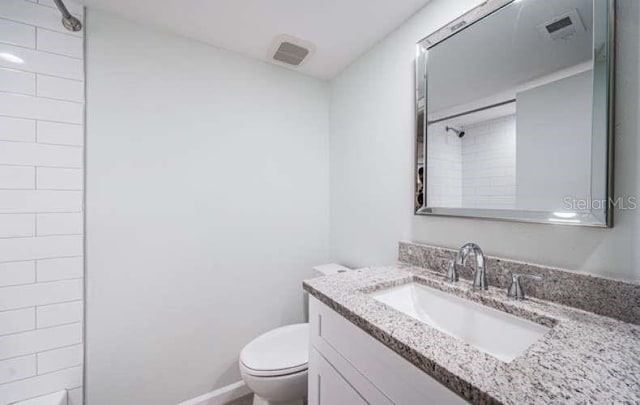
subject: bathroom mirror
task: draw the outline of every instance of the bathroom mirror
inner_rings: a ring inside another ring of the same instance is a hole
[[[635,203],[612,197],[612,166],[614,31],[614,0],[489,0],[419,42],[416,60],[417,140],[415,173],[416,185],[414,206],[416,214],[465,217],[587,226],[611,227],[613,206]]]

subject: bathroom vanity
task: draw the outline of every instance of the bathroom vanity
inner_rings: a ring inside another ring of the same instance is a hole
[[[317,299],[311,297],[309,306],[310,328],[309,392],[308,400],[311,405],[330,404],[415,404],[419,403],[450,404],[462,404],[466,402],[432,377],[416,368],[400,356]]]
[[[406,243],[400,243],[400,264],[391,267],[369,268],[305,281],[304,288],[311,295],[309,310],[310,326],[309,404],[415,404],[419,403],[450,404],[470,403],[481,404],[640,403],[640,333],[638,305],[640,286],[541,266],[489,257],[487,261],[490,288],[484,291],[472,290],[469,274],[462,272],[462,279],[455,283],[446,281],[446,264],[454,254],[452,250]],[[522,282],[530,295],[525,301],[507,298],[505,283],[514,269],[545,276],[545,282]]]

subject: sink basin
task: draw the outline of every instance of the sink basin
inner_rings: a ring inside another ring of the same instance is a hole
[[[400,286],[378,291],[371,294],[374,299],[447,334],[461,340],[478,349],[505,362],[510,362],[524,352],[550,329],[544,326],[468,300],[416,283],[409,283]]]

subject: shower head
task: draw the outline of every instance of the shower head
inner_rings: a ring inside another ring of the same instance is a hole
[[[54,0],[54,2],[60,11],[62,15],[62,23],[64,27],[68,30],[75,32],[82,30],[82,24],[77,18],[70,14],[70,13],[62,1],[63,0]]]
[[[460,129],[455,129],[457,128],[447,126],[446,129],[446,131],[452,131],[460,138],[464,137],[465,133],[465,131]]]
[[[62,23],[64,27],[68,30],[75,32],[80,31],[82,28],[82,24],[77,18],[73,16],[68,16],[70,17],[63,17],[62,19]]]

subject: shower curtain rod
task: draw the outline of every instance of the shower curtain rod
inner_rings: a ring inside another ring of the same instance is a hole
[[[466,111],[449,116],[430,121],[426,122],[429,125],[455,118],[473,113],[478,112],[508,104],[516,102],[516,99],[511,99],[506,101],[494,104],[479,108]]]

